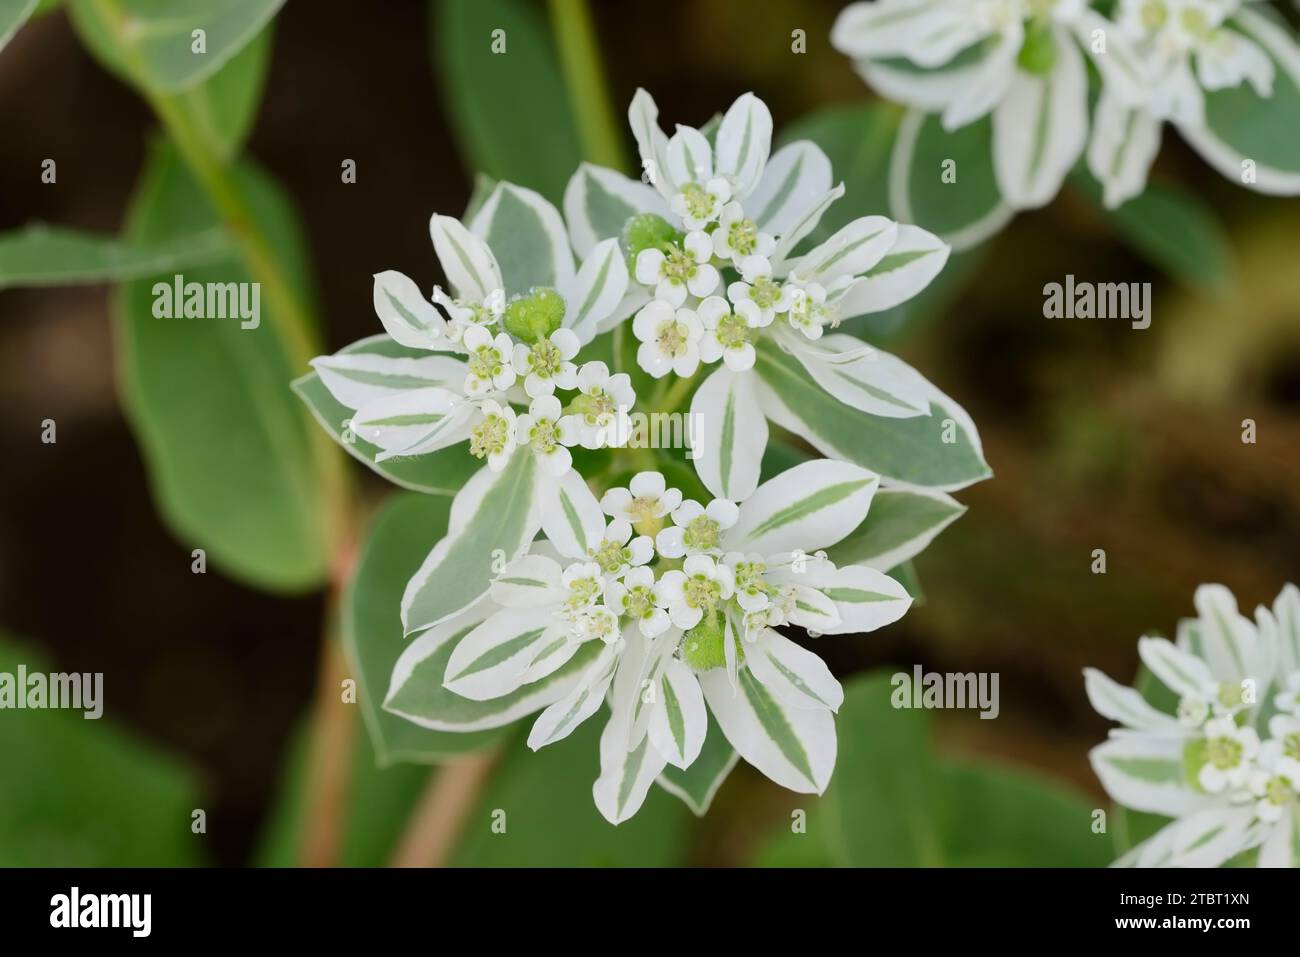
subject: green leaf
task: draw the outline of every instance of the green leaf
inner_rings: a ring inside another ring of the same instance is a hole
[[[143,278],[163,272],[228,261],[235,248],[223,231],[217,228],[159,243],[135,243],[115,237],[95,235],[41,224],[36,224],[0,237],[0,289],[28,286],[52,286]]]
[[[827,554],[836,565],[865,565],[885,571],[910,560],[926,548],[933,539],[965,511],[965,507],[944,493],[900,488],[882,488],[877,491],[866,518],[853,533],[829,549]]]
[[[273,27],[268,21],[284,0],[233,0],[220,6],[198,0],[165,1],[180,15],[174,20],[158,0],[134,0],[102,6],[91,0],[75,0],[71,7],[72,21],[84,43],[105,67],[126,82],[159,95],[171,93],[170,103],[183,113],[208,152],[224,162],[238,154],[253,125],[269,65]],[[191,53],[191,29],[207,28],[207,54]],[[221,17],[223,31],[216,40],[230,42],[219,51],[214,45],[214,32],[207,22]],[[139,39],[126,41],[122,16],[131,18],[130,35]],[[225,22],[226,11],[252,19]],[[105,10],[120,12],[105,17]],[[148,50],[159,54],[151,60]],[[172,56],[178,48],[184,56]]]
[[[30,17],[36,9],[38,0],[0,0],[0,51],[4,48],[18,30]]]
[[[202,806],[193,774],[176,760],[118,728],[108,716],[88,721],[81,711],[57,710],[0,711],[0,751],[8,768],[0,787],[0,867],[174,867],[201,864],[206,837],[191,832],[192,810]],[[25,646],[0,639],[0,672],[16,676],[19,664],[25,665],[28,674],[49,673],[48,665]],[[99,689],[108,713],[114,708],[112,685]]]
[[[154,282],[146,278],[121,286],[114,310],[119,343],[121,388],[124,404],[143,451],[161,513],[185,545],[204,548],[213,562],[238,579],[273,590],[301,590],[323,580],[327,566],[323,497],[315,476],[309,421],[287,387],[295,372],[263,296],[261,322],[246,330],[237,319],[155,318]],[[164,145],[153,150],[131,209],[126,235],[132,243],[155,244],[213,229],[217,219],[206,198],[172,148]],[[244,163],[234,170],[234,179],[272,243],[290,265],[291,281],[306,286],[306,257],[294,213],[278,187],[256,168]],[[252,280],[243,264],[234,258],[184,272],[185,282],[247,283]],[[166,272],[153,278],[170,285],[174,275]]]
[[[493,177],[535,189],[552,202],[559,203],[568,180],[583,156],[553,47],[538,6],[516,0],[436,0],[431,21],[432,61],[439,67],[451,117],[467,165]],[[505,47],[504,52],[493,53],[494,44]]]
[[[668,795],[652,792],[634,818],[614,828],[603,819],[592,802],[592,784],[599,772],[599,738],[606,716],[603,709],[564,740],[532,753],[520,740],[510,744],[475,813],[471,816],[452,863],[458,866],[564,867],[571,866],[669,866],[683,864],[690,814]],[[499,820],[505,831],[492,826]]]
[[[400,602],[405,585],[427,553],[430,543],[445,535],[450,502],[448,498],[400,494],[391,498],[374,520],[353,577],[343,596],[341,618],[344,646],[358,683],[358,700],[377,760],[382,767],[397,762],[430,762],[491,743],[500,736],[493,732],[459,733],[432,731],[382,708],[397,659],[406,648],[400,616]]]
[[[499,728],[535,712],[557,700],[572,687],[572,679],[595,659],[599,651],[598,643],[585,643],[565,665],[546,677],[526,685],[509,694],[487,700],[473,700],[447,689],[444,683],[450,658],[457,645],[483,617],[475,613],[462,622],[458,617],[411,640],[395,667],[388,696],[384,704],[385,711],[423,727],[459,734]]]
[[[1105,867],[1113,858],[1110,837],[1093,831],[1093,806],[1081,796],[1060,785],[1022,771],[990,765],[978,765],[964,761],[944,766],[941,771],[946,864],[953,866],[1060,867]]]
[[[314,371],[295,380],[291,387],[307,405],[319,425],[353,457],[381,476],[410,491],[447,496],[455,495],[483,463],[469,453],[468,443],[459,443],[449,448],[424,455],[392,458],[377,463],[376,457],[382,450],[355,434],[348,426],[354,412],[336,401]],[[396,358],[428,355],[400,345],[383,334],[361,340],[341,350],[341,354],[373,354]]]
[[[941,802],[939,773],[931,750],[929,717],[925,711],[895,709],[890,701],[894,691],[889,674],[881,670],[848,684],[838,723],[839,745],[835,776],[822,801],[831,850],[839,862],[853,866],[933,866],[943,862],[943,839],[940,822]]]
[[[567,232],[557,209],[534,192],[520,189],[514,183],[502,182],[497,185],[476,214],[471,228],[491,249],[500,268],[507,296],[525,295],[535,287],[566,288],[573,279],[574,269]]]
[[[955,131],[944,131],[938,115],[911,111],[903,118],[894,146],[889,175],[890,205],[894,219],[923,227],[960,251],[978,245],[1000,230],[1010,219],[1014,212],[1003,202],[992,165],[992,116],[985,117]],[[946,181],[945,171],[952,170],[956,181]]]
[[[225,65],[206,80],[178,95],[176,99],[189,116],[211,152],[226,163],[239,154],[253,127],[270,63],[274,27],[271,23]]]
[[[807,813],[805,834],[782,827],[757,853],[757,862],[765,866],[1085,866],[1105,866],[1113,857],[1108,837],[1092,832],[1092,808],[1086,798],[1039,775],[994,764],[941,761],[934,756],[928,715],[924,711],[893,708],[894,684],[890,672],[877,671],[849,682],[839,720],[839,750],[835,777],[820,804],[803,805]]]
[[[1081,165],[1072,178],[1080,191],[1114,227],[1135,250],[1165,271],[1191,286],[1220,290],[1228,283],[1229,273],[1230,244],[1224,227],[1211,207],[1192,193],[1170,186],[1149,183],[1141,195],[1112,210],[1104,209],[1101,185]]]
[[[218,72],[256,37],[280,9],[285,0],[224,0],[218,4],[208,0],[73,0],[70,5],[73,21],[84,41],[105,66],[147,90],[170,93],[187,90]],[[203,52],[197,52],[196,30],[203,30]]]
[[[701,752],[688,768],[684,770],[668,764],[655,782],[661,787],[679,798],[699,817],[706,814],[717,791],[735,766],[740,758],[717,726],[715,719],[709,718],[709,727]]]
[[[407,634],[435,625],[470,607],[486,593],[501,555],[508,561],[521,554],[539,529],[535,501],[538,478],[535,457],[525,451],[515,455],[500,473],[490,473],[486,466],[461,490],[452,506],[454,515],[463,508],[463,522],[453,522],[446,537],[438,541],[409,583],[401,603],[402,619]]]
[[[765,411],[778,424],[799,434],[828,456],[849,461],[898,482],[952,491],[988,477],[992,474],[984,460],[977,435],[966,416],[952,400],[935,390],[931,398],[931,415],[904,419],[873,417],[845,405],[824,391],[809,375],[796,358],[765,341],[759,345],[756,370],[765,384]],[[944,441],[947,420],[951,420],[952,442]]]
[[[1205,93],[1205,125],[1200,127],[1180,127],[1180,132],[1209,163],[1234,182],[1245,183],[1243,161],[1251,160],[1257,180],[1248,186],[1265,193],[1293,195],[1300,192],[1300,49],[1291,28],[1254,10],[1242,9],[1229,23],[1257,42],[1275,66],[1271,96],[1260,97],[1249,82]]]
[[[824,213],[817,227],[802,243],[802,247],[810,248],[826,240],[852,220],[865,215],[885,213],[888,207],[887,179],[889,150],[897,131],[898,117],[896,110],[884,103],[871,102],[849,106],[838,106],[814,112],[784,128],[779,137],[779,146],[801,140],[810,140],[820,147],[832,163],[833,181],[845,183],[845,196]]]

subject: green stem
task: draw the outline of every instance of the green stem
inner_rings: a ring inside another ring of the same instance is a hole
[[[259,282],[267,294],[270,321],[283,339],[291,366],[296,371],[307,369],[309,361],[321,352],[309,306],[288,278],[285,267],[265,233],[261,229],[227,165],[218,157],[178,97],[155,90],[131,37],[130,23],[118,0],[92,0],[98,14],[115,39],[128,73],[213,205],[220,219],[239,245],[243,259],[255,281]],[[353,533],[349,491],[341,455],[321,429],[308,429],[318,476],[322,484],[326,503],[325,525],[332,554],[346,547]]]
[[[593,163],[617,169],[627,170],[627,159],[604,77],[589,9],[585,0],[549,0],[551,21],[573,113],[576,121],[585,159]]]

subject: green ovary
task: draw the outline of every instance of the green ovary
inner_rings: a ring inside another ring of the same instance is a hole
[[[533,288],[528,295],[516,299],[508,305],[505,312],[504,325],[507,331],[517,338],[526,342],[541,344],[551,333],[560,328],[565,314],[565,301],[556,290],[550,287],[542,286]],[[538,361],[534,351],[534,365]]]
[[[601,585],[593,578],[581,578],[571,583],[569,587],[569,597],[566,602],[569,608],[576,611],[592,604],[599,595]]]
[[[679,646],[679,658],[696,672],[704,672],[725,666],[725,632],[719,616],[715,613],[710,613],[696,626],[685,633]]]
[[[636,620],[640,620],[650,617],[654,612],[656,608],[651,590],[645,586],[635,586],[629,589],[624,599],[624,611],[630,617]]]
[[[1032,74],[1042,76],[1050,74],[1056,63],[1058,54],[1050,23],[1045,20],[1038,19],[1031,22],[1027,27],[1025,39],[1018,56],[1018,63],[1021,68]]]

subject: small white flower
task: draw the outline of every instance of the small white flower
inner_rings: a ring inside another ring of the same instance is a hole
[[[663,557],[674,558],[685,556],[716,554],[721,551],[722,533],[736,524],[739,514],[739,508],[735,503],[722,499],[714,499],[706,508],[694,500],[687,500],[671,513],[674,525],[659,532],[656,538],[656,549]]]
[[[515,431],[516,441],[530,447],[548,474],[559,477],[566,474],[572,466],[572,456],[568,448],[578,443],[579,427],[577,417],[572,415],[563,415],[559,400],[550,394],[533,399],[527,413],[518,417]]]
[[[656,471],[642,471],[633,476],[628,487],[618,487],[607,489],[600,502],[603,511],[612,518],[624,520],[635,527],[652,525],[678,507],[682,500],[682,493],[676,488],[667,488],[663,474]]]
[[[706,555],[691,555],[685,561],[682,569],[665,572],[660,579],[660,585],[668,602],[668,612],[673,624],[681,629],[689,629],[698,624],[706,614],[712,613],[734,593],[734,580],[729,566],[718,564],[713,557]]]
[[[757,324],[761,317],[755,304],[749,300],[745,301],[746,313],[733,312],[728,302],[720,297],[712,296],[701,302],[697,312],[705,331],[700,344],[700,356],[707,364],[722,359],[732,371],[744,371],[754,367],[757,352],[753,344],[757,337]]]
[[[610,592],[606,591],[606,604],[595,605],[576,614],[573,619],[572,630],[573,637],[582,642],[599,640],[608,645],[612,644],[620,638],[621,632],[619,626],[619,612],[608,605]]]
[[[728,552],[723,558],[723,563],[732,569],[735,586],[735,594],[737,602],[746,613],[762,612],[772,604],[772,596],[778,591],[765,580],[766,564],[761,555],[736,552]]]
[[[623,575],[629,568],[646,565],[655,555],[653,540],[644,535],[633,538],[633,529],[630,523],[622,519],[616,519],[608,523],[601,544],[589,551],[589,556],[609,580]]]
[[[1245,786],[1254,760],[1260,750],[1260,741],[1257,732],[1251,727],[1238,727],[1231,716],[1212,719],[1205,727],[1205,762],[1198,772],[1197,779],[1203,789],[1212,794],[1239,790]]]
[[[760,231],[754,221],[746,218],[743,208],[739,202],[730,202],[722,209],[717,227],[711,235],[713,255],[730,261],[739,270],[743,262],[751,257],[767,258],[772,255],[776,247],[775,239],[770,235]]]
[[[561,583],[567,594],[563,606],[570,614],[576,614],[596,606],[604,592],[605,580],[599,565],[594,562],[575,562],[565,568],[561,577]]]
[[[788,323],[810,340],[817,340],[821,337],[826,326],[835,326],[837,319],[834,308],[827,305],[827,290],[819,283],[808,283],[790,287],[790,306],[786,315]]]
[[[502,332],[493,337],[490,331],[480,326],[473,326],[464,331],[462,342],[468,353],[465,393],[470,396],[478,396],[494,391],[503,391],[514,385],[517,377],[512,364],[513,343],[508,334]]]
[[[636,315],[633,322],[633,333],[641,343],[637,355],[638,365],[653,377],[661,378],[671,371],[682,377],[688,377],[694,374],[700,362],[700,341],[704,333],[704,327],[694,310],[674,307],[657,298],[644,306]]]
[[[484,400],[479,407],[483,418],[470,430],[470,451],[473,456],[486,459],[490,470],[497,471],[503,470],[518,444],[518,422],[515,412],[507,405],[503,405],[491,400]]]
[[[629,415],[636,398],[629,376],[625,373],[611,375],[605,363],[601,361],[584,363],[578,373],[577,385],[580,395],[569,404],[569,411],[577,416],[580,444],[586,449],[597,449],[605,446],[618,447],[626,443],[631,433],[631,420]]]
[[[712,256],[712,244],[707,234],[698,232],[687,235],[682,249],[672,245],[666,252],[658,248],[643,249],[637,256],[635,266],[635,278],[645,286],[655,286],[655,297],[677,308],[684,303],[688,293],[698,297],[704,297],[714,292],[721,280],[718,271],[709,261]]]
[[[452,342],[463,343],[464,332],[475,327],[489,327],[499,323],[504,313],[506,302],[504,291],[499,289],[490,294],[481,304],[451,299],[440,287],[434,286],[432,300],[443,308],[448,316],[446,335]]]
[[[570,329],[562,328],[533,344],[518,343],[513,346],[512,365],[517,374],[525,377],[525,390],[530,397],[550,395],[557,389],[573,390],[577,383],[577,368],[571,360],[578,354],[581,344],[576,334]]]
[[[654,638],[668,629],[672,623],[667,611],[668,601],[650,568],[643,566],[629,569],[621,581],[611,582],[606,588],[607,605],[617,613],[628,617],[635,621],[641,634],[648,638]]]
[[[1261,820],[1269,824],[1279,822],[1289,807],[1300,799],[1300,760],[1285,754],[1281,741],[1269,740],[1261,746],[1257,766],[1250,772],[1249,783],[1250,792],[1257,799],[1256,814]]]
[[[757,261],[747,260],[742,271],[744,279],[732,283],[727,291],[737,313],[745,316],[747,321],[758,327],[766,327],[773,322],[777,314],[787,312],[791,304],[791,291],[771,277],[771,265],[765,260]],[[757,309],[757,321],[751,320],[751,309]]]
[[[669,204],[672,211],[681,218],[684,225],[689,231],[701,230],[719,217],[732,195],[731,183],[725,177],[714,177],[707,180],[703,185],[693,182],[684,184],[678,193],[672,197]]]
[[[1300,718],[1300,671],[1289,676],[1282,691],[1275,696],[1275,704],[1278,710],[1290,713]]]

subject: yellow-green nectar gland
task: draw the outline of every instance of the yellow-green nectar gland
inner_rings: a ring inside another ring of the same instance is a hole
[[[663,526],[662,518],[657,514],[659,507],[659,501],[657,497],[651,496],[634,497],[629,504],[627,510],[632,525],[640,534],[655,535]]]
[[[1297,793],[1288,779],[1279,775],[1271,778],[1265,786],[1265,798],[1274,805],[1283,806],[1297,799]]]
[[[510,424],[504,416],[493,413],[488,415],[470,430],[470,451],[473,456],[483,458],[503,452],[509,437]]]
[[[736,592],[753,596],[770,594],[772,589],[764,579],[766,568],[764,562],[739,562],[734,566],[735,584]]]
[[[748,297],[761,309],[769,309],[774,307],[781,297],[781,287],[769,277],[764,276],[756,279],[751,285]]]
[[[1164,0],[1149,0],[1141,7],[1140,16],[1142,26],[1147,30],[1153,32],[1158,31],[1166,22],[1168,15],[1168,10]]]
[[[680,285],[684,285],[698,273],[698,264],[681,248],[675,246],[665,251],[665,260],[661,267],[661,276],[669,282]]]
[[[795,297],[788,314],[790,323],[798,328],[814,328],[822,326],[835,324],[835,315],[828,307],[815,301],[811,295],[805,295]]]
[[[1205,749],[1205,755],[1208,761],[1220,770],[1226,770],[1236,767],[1241,761],[1244,749],[1241,743],[1233,737],[1216,737],[1207,739]]]
[[[493,381],[504,369],[504,364],[499,352],[493,343],[488,343],[477,348],[469,357],[467,367],[470,375],[482,381]]]
[[[688,550],[703,552],[711,551],[717,549],[720,545],[721,528],[717,522],[706,515],[699,515],[687,523],[683,535],[683,540]]]
[[[734,222],[728,227],[727,238],[728,245],[737,254],[744,256],[750,255],[756,250],[758,231],[756,224],[751,220],[746,219]]]
[[[742,348],[745,344],[753,341],[757,336],[757,330],[750,328],[742,317],[734,313],[727,313],[718,320],[716,335],[719,343],[724,349],[733,350]]]
[[[577,578],[569,584],[569,596],[565,603],[571,611],[579,611],[593,604],[599,596],[601,585],[595,578]]]
[[[642,620],[650,618],[657,610],[652,590],[649,586],[641,585],[635,585],[627,590],[624,600],[624,612],[634,620]]]
[[[531,347],[529,357],[530,371],[543,379],[549,380],[560,374],[563,366],[564,359],[558,347],[548,339],[540,339]]]
[[[681,191],[684,198],[688,215],[695,219],[709,219],[712,215],[717,201],[716,197],[698,183],[689,183],[684,185]]]
[[[632,555],[630,548],[610,539],[606,539],[596,548],[588,550],[588,555],[591,560],[598,564],[603,571],[609,574],[614,574],[630,563]]]
[[[537,418],[528,432],[528,443],[537,451],[543,454],[551,454],[559,444],[559,431],[555,421],[548,418]]]
[[[660,349],[666,354],[672,356],[678,356],[686,350],[688,343],[687,337],[684,333],[681,325],[674,319],[669,319],[660,325],[656,334],[656,341]]]

